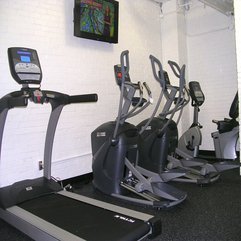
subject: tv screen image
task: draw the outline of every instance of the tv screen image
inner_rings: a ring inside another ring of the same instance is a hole
[[[76,0],[75,4],[74,17],[74,24],[75,22],[74,31],[75,36],[104,41],[112,43],[118,43],[118,2],[110,0]]]

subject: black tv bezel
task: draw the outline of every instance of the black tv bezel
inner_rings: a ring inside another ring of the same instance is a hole
[[[115,4],[114,5],[114,20],[115,18],[114,25],[114,36],[112,37],[105,36],[92,33],[85,32],[80,30],[80,22],[81,18],[80,13],[80,6],[81,0],[75,0],[74,13],[74,36],[82,38],[94,40],[111,43],[118,43],[118,36],[119,16],[119,2],[114,0],[102,0],[108,2]]]

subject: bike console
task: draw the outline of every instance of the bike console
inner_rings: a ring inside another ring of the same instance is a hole
[[[201,87],[199,83],[200,82],[195,81],[191,81],[190,83],[189,81],[189,88],[190,94],[192,101],[192,106],[200,106],[204,103],[205,97],[201,89]]]

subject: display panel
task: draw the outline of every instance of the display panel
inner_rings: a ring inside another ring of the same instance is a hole
[[[85,38],[112,43],[118,43],[118,9],[119,5],[117,1],[109,0],[75,0],[74,17],[74,36]]]
[[[30,63],[30,57],[28,56],[21,55],[20,57],[22,62],[25,62]]]
[[[42,73],[40,63],[38,58],[37,51],[33,49],[18,47],[11,47],[13,48],[8,48],[8,53],[9,65],[12,76],[17,83],[25,85],[32,84],[40,84],[42,79]]]

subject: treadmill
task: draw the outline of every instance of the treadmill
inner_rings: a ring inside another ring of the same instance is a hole
[[[51,176],[51,167],[52,151],[55,132],[60,114],[64,106],[69,104],[76,103],[96,102],[98,98],[97,94],[88,94],[71,96],[58,92],[40,89],[42,77],[42,72],[38,56],[37,51],[33,49],[14,47],[8,49],[9,64],[12,76],[22,87],[20,91],[11,92],[0,99],[0,155],[2,145],[3,133],[8,111],[11,109],[21,107],[27,107],[29,101],[38,104],[50,103],[52,107],[46,135],[44,153],[44,164],[43,177],[32,179],[23,180],[8,186],[0,188],[0,218],[1,218],[33,239],[39,241],[78,241],[82,240],[95,241],[131,241],[142,240],[147,237],[151,239],[155,237],[161,233],[161,222],[159,218],[129,209],[121,207],[64,190]]]

